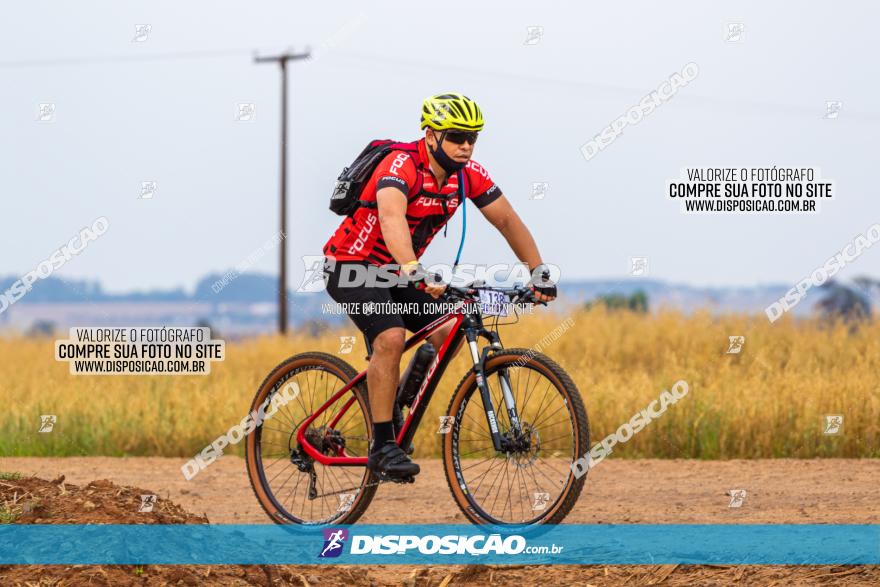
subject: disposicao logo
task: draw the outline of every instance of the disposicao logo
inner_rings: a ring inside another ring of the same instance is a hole
[[[348,529],[323,529],[324,539],[323,547],[318,558],[325,558],[338,557],[343,551],[344,544],[350,535]]]

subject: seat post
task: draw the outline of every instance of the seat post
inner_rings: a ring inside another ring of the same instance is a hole
[[[367,351],[366,361],[367,360],[369,360],[372,354],[372,346],[369,340],[366,336],[364,338]]]

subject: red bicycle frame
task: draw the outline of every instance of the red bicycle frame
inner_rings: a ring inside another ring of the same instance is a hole
[[[414,334],[405,342],[404,351],[411,349],[449,321],[454,321],[452,330],[442,344],[428,370],[412,406],[396,439],[399,446],[407,446],[412,439],[433,393],[452,357],[450,349],[455,347],[464,336],[461,326],[467,315],[461,312],[453,312],[437,319]],[[346,455],[344,449],[339,449],[336,456],[326,455],[309,443],[305,436],[305,432],[316,418],[326,411],[366,377],[367,371],[363,371],[334,394],[301,424],[296,434],[297,442],[311,458],[326,466],[366,466],[368,457],[355,457]],[[342,407],[341,411],[330,421],[328,427],[332,429],[357,400],[352,393]]]

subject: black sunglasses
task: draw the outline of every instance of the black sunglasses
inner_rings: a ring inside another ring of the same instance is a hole
[[[445,131],[444,140],[447,140],[452,143],[459,145],[467,142],[473,146],[477,140],[478,136],[478,131]]]

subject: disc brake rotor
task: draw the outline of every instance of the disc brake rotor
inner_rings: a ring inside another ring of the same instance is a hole
[[[541,442],[539,432],[529,423],[525,422],[521,422],[522,433],[514,440],[517,450],[512,453],[514,463],[517,467],[524,468],[531,466],[538,458]]]

